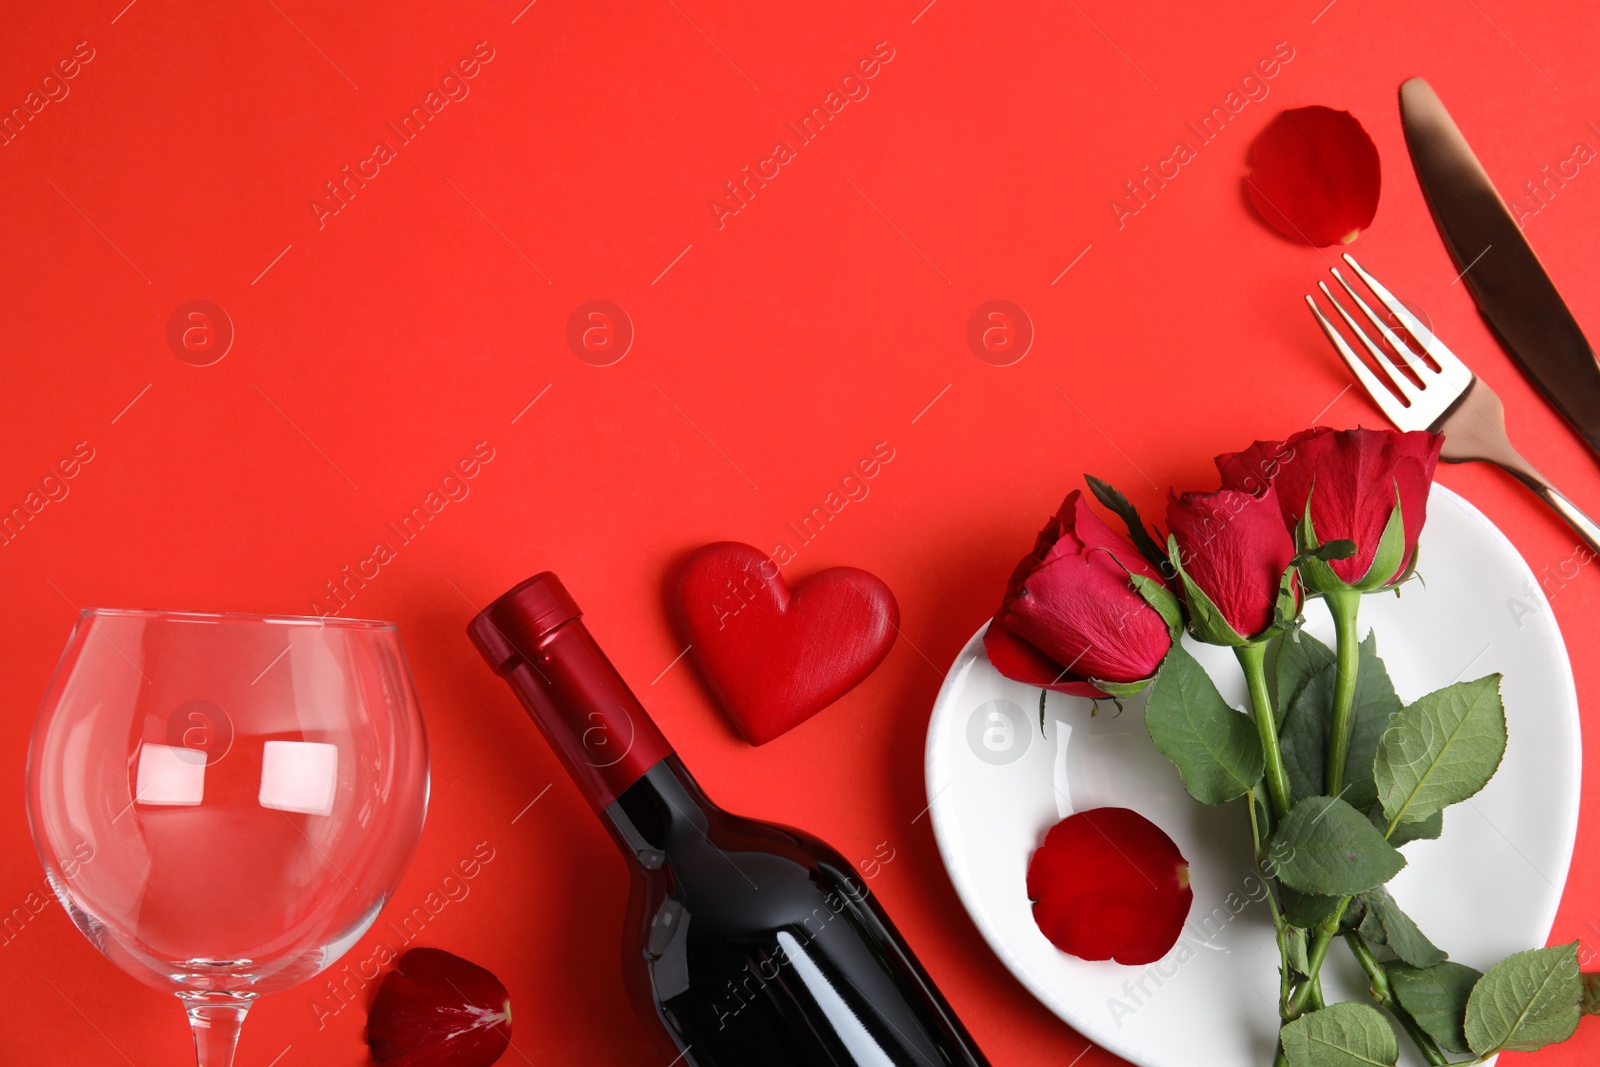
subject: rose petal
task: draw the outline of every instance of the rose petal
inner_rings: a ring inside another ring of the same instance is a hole
[[[1295,555],[1294,544],[1281,515],[1274,488],[1269,484],[1261,494],[1226,488],[1210,494],[1189,493],[1171,495],[1167,508],[1168,526],[1178,546],[1181,561],[1190,580],[1211,599],[1237,635],[1254,638],[1274,621],[1282,576]]]
[[[1063,671],[1062,667],[1036,647],[992,620],[984,635],[985,652],[992,666],[1007,678],[1054,691],[1093,699],[1104,698],[1106,694],[1091,684]]]
[[[1058,949],[1088,960],[1112,959],[1130,966],[1158,961],[1176,944],[1193,900],[1188,864],[1171,838],[1147,818],[1129,809],[1108,807],[1086,810],[1067,817],[1052,827],[1029,863],[1027,889],[1037,927]]]
[[[1296,433],[1282,443],[1258,441],[1243,452],[1217,456],[1216,463],[1226,485],[1235,485],[1270,463],[1272,481],[1286,526],[1292,530],[1304,515],[1309,498],[1315,535],[1323,542],[1345,538],[1356,543],[1356,555],[1329,563],[1336,576],[1347,582],[1359,581],[1370,567],[1398,495],[1402,513],[1405,549],[1402,562],[1390,579],[1402,573],[1410,561],[1426,517],[1426,505],[1443,438],[1429,432],[1357,429],[1336,431],[1322,426]]]
[[[1251,201],[1264,220],[1291,239],[1320,247],[1350,242],[1371,223],[1376,211],[1381,183],[1379,157],[1370,136],[1350,113],[1319,106],[1283,110],[1256,138],[1249,151],[1250,174],[1246,180]]]
[[[991,662],[1007,677],[1078,695],[1096,695],[1098,691],[1069,685],[1087,679],[1132,683],[1150,677],[1170,647],[1170,635],[1160,615],[1130,586],[1130,571],[1159,582],[1163,579],[1128,540],[1111,529],[1088,504],[1081,492],[1073,491],[1040,533],[1034,551],[1019,563],[1008,584],[1006,597],[990,626]]]
[[[487,1067],[499,1060],[511,1041],[511,1011],[507,990],[491,972],[451,953],[431,948],[417,948],[406,952],[382,982],[368,1013],[367,1038],[373,1061],[401,1067]]]

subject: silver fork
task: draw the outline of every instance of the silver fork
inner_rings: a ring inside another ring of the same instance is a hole
[[[1410,310],[1347,253],[1342,258],[1440,369],[1429,367],[1368,304],[1334,266],[1329,270],[1359,311],[1394,354],[1388,356],[1335,297],[1325,282],[1317,286],[1371,357],[1387,383],[1359,357],[1310,295],[1305,296],[1309,308],[1357,381],[1396,427],[1403,431],[1427,430],[1444,435],[1440,459],[1452,463],[1483,461],[1502,468],[1529,487],[1570,525],[1592,552],[1600,553],[1600,526],[1542,476],[1512,444],[1505,433],[1504,406],[1498,396],[1438,339]],[[1416,376],[1416,382],[1400,371],[1393,359],[1401,360]],[[1391,382],[1403,399],[1397,399],[1387,384]]]

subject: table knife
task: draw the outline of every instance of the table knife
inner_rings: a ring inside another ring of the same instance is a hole
[[[1596,452],[1600,455],[1600,371],[1594,351],[1471,148],[1432,88],[1421,78],[1411,78],[1399,88],[1402,125],[1416,174],[1441,236],[1477,306],[1504,347],[1550,403]]]

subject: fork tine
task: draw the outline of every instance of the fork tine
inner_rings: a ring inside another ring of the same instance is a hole
[[[1395,398],[1392,392],[1380,382],[1377,377],[1351,348],[1333,324],[1325,317],[1312,296],[1306,294],[1305,301],[1325,334],[1338,352],[1350,371],[1369,396],[1392,422],[1398,425],[1404,421],[1405,409]]]
[[[1419,388],[1393,365],[1374,342],[1335,298],[1325,283],[1319,282],[1318,287],[1362,345],[1373,358],[1374,363],[1382,374],[1405,399],[1408,404],[1414,404],[1419,396]]]
[[[1385,306],[1402,324],[1440,368],[1445,372],[1470,373],[1460,359],[1398,299],[1369,273],[1350,255],[1350,254],[1346,253],[1341,256]]]
[[[1369,322],[1378,330],[1393,352],[1411,370],[1419,376],[1424,388],[1428,383],[1428,378],[1438,373],[1417,357],[1415,353],[1371,307],[1336,268],[1332,267],[1330,272]]]

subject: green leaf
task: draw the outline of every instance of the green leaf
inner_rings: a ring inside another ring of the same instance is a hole
[[[1279,902],[1285,918],[1292,926],[1306,930],[1312,929],[1332,919],[1341,901],[1342,896],[1324,896],[1299,892],[1281,884],[1279,888]]]
[[[1449,805],[1475,795],[1491,778],[1503,757],[1507,738],[1504,711],[1499,692],[1500,675],[1494,674],[1474,681],[1458,683],[1426,695],[1397,714],[1377,746],[1375,781],[1385,815],[1393,822],[1420,822]]]
[[[1086,475],[1085,480],[1097,500],[1122,520],[1134,545],[1143,557],[1160,573],[1165,574],[1169,566],[1166,557],[1158,543],[1149,533],[1136,509],[1123,494],[1108,483],[1093,476]]]
[[[1359,647],[1357,683],[1352,706],[1351,736],[1347,753],[1346,790],[1340,795],[1359,810],[1366,810],[1377,801],[1373,771],[1377,744],[1402,706],[1376,649],[1376,636],[1371,631]],[[1287,705],[1280,732],[1280,744],[1294,800],[1324,793],[1327,747],[1337,666],[1330,659],[1300,683]],[[1312,656],[1327,650],[1317,642]]]
[[[1135,590],[1162,618],[1167,625],[1171,637],[1176,641],[1184,625],[1181,601],[1165,584],[1140,574],[1129,571],[1128,576],[1131,584]]]
[[[1331,663],[1316,671],[1297,691],[1287,705],[1280,730],[1280,749],[1290,783],[1292,803],[1323,794],[1326,770],[1326,752],[1336,667]]]
[[[1398,1057],[1398,1047],[1394,1031],[1385,1016],[1369,1005],[1345,1001],[1307,1014],[1283,1027],[1281,1033],[1282,1047],[1290,1067],[1393,1067]]]
[[[1439,810],[1425,820],[1399,823],[1388,836],[1389,842],[1397,848],[1416,840],[1429,840],[1438,839],[1442,833],[1443,810]],[[1368,813],[1369,819],[1381,831],[1387,827],[1388,821],[1383,813],[1381,805],[1374,804]]]
[[[1376,754],[1381,739],[1403,707],[1377,651],[1375,633],[1369,630],[1359,649],[1357,685],[1353,703],[1352,722],[1347,758],[1344,799],[1359,810],[1366,810],[1377,801],[1377,791],[1374,776]]]
[[[1289,707],[1301,690],[1319,669],[1335,662],[1335,653],[1320,641],[1306,633],[1301,632],[1293,636],[1286,636],[1273,643],[1273,668],[1270,677],[1275,685],[1273,695],[1279,711],[1279,721],[1281,726]]]
[[[1426,968],[1418,968],[1399,963],[1388,964],[1384,967],[1392,990],[1404,1010],[1447,1052],[1464,1054],[1472,1051],[1465,1036],[1463,1024],[1469,996],[1473,987],[1482,977],[1481,972],[1460,963],[1445,961]]]
[[[1295,804],[1275,832],[1269,858],[1278,879],[1292,888],[1319,895],[1350,895],[1364,892],[1385,883],[1405,866],[1406,860],[1367,819],[1342,799],[1330,797],[1312,797]]]
[[[1285,942],[1290,969],[1296,974],[1309,976],[1310,970],[1308,957],[1307,934],[1304,928],[1292,927],[1286,931]]]
[[[1517,953],[1494,965],[1474,987],[1468,1001],[1463,1032],[1472,1051],[1481,1056],[1502,1050],[1531,1051],[1568,1039],[1575,1031],[1579,1020],[1582,985],[1577,958],[1577,941],[1566,945]]]
[[[1356,554],[1358,547],[1353,540],[1345,539],[1335,539],[1302,553],[1303,556],[1323,561],[1336,560],[1348,558]]]
[[[1252,720],[1227,705],[1203,668],[1179,643],[1174,643],[1149,690],[1144,722],[1157,748],[1176,766],[1191,796],[1205,804],[1221,804],[1242,795],[1262,778],[1265,757]]]
[[[1404,529],[1398,484],[1396,482],[1395,505],[1386,524],[1373,558],[1365,575],[1353,585],[1364,591],[1370,591],[1384,587],[1401,568],[1404,561]]]
[[[1130,698],[1143,691],[1150,683],[1150,679],[1145,679],[1133,682],[1116,682],[1103,679],[1089,678],[1088,681],[1118,703],[1120,709],[1120,700]]]
[[[1297,627],[1301,617],[1301,609],[1304,598],[1304,591],[1298,579],[1298,569],[1296,563],[1292,560],[1280,575],[1279,585],[1274,604],[1274,617],[1270,627],[1270,634],[1282,633]]]
[[[1296,524],[1294,535],[1297,552],[1297,558],[1302,580],[1309,594],[1318,594],[1350,588],[1332,569],[1325,557],[1340,558],[1335,552],[1326,549],[1319,543],[1311,517],[1311,501],[1308,495],[1305,511]]]
[[[1296,524],[1295,537],[1301,574],[1308,590],[1317,593],[1336,592],[1342,590],[1373,591],[1386,587],[1404,562],[1404,531],[1398,483],[1395,487],[1395,503],[1381,535],[1366,573],[1354,581],[1346,583],[1329,565],[1328,560],[1344,558],[1344,545],[1334,540],[1325,545],[1319,542],[1311,518],[1311,500],[1308,496],[1305,513]]]
[[[1584,1014],[1593,1015],[1600,1015],[1600,973],[1592,972],[1585,972],[1581,974],[1582,986],[1582,998],[1581,1009]]]
[[[1431,943],[1384,887],[1381,886],[1360,896],[1363,908],[1358,928],[1361,935],[1369,942],[1388,946],[1403,963],[1418,967],[1429,967],[1443,962],[1448,954]]]

